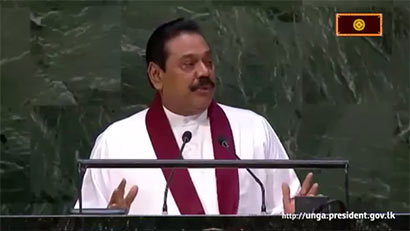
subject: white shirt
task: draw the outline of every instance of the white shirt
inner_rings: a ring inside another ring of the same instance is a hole
[[[112,191],[117,187],[123,177],[127,180],[126,194],[132,185],[136,185],[140,188],[128,214],[160,215],[162,211],[163,194],[166,182],[161,169],[89,169],[85,176],[82,190],[83,194],[83,208],[102,208],[106,207],[110,199]],[[280,141],[272,128],[264,118],[251,111],[220,105],[228,118],[233,134],[237,155],[242,159],[289,159]],[[145,123],[146,109],[127,118],[116,122],[107,128],[97,139],[90,158],[99,159],[157,159],[152,146]],[[165,113],[170,123],[175,138],[180,149],[182,142],[182,135],[185,131],[189,131],[193,134],[190,142],[186,144],[183,154],[184,159],[213,159],[213,149],[209,121],[206,110],[201,114],[190,116],[180,116],[164,108]],[[277,214],[283,212],[281,184],[284,182],[289,184],[291,191],[291,196],[295,196],[300,189],[300,183],[293,169],[252,169],[265,186],[266,194],[266,204],[268,213]],[[215,173],[215,169],[189,169],[191,178],[206,214],[219,214]],[[258,185],[245,169],[238,169],[240,190],[238,214],[260,214],[261,200],[261,193]],[[168,213],[176,215],[180,213],[171,192],[168,193]]]
[[[179,148],[181,148],[182,142],[182,136],[185,131],[190,131],[193,135],[189,143],[185,145],[182,155],[184,159],[214,159],[213,148],[210,127],[210,123],[207,117],[207,110],[197,115],[189,116],[182,116],[174,113],[163,107],[166,115],[168,119]],[[191,178],[203,207],[206,214],[219,214],[215,169],[188,169]]]

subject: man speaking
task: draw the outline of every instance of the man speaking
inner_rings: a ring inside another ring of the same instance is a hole
[[[90,158],[95,159],[236,159],[288,159],[287,154],[274,131],[265,118],[251,111],[222,105],[214,101],[215,75],[210,47],[196,23],[190,20],[178,19],[159,26],[149,38],[146,49],[147,72],[151,86],[155,89],[156,94],[149,108],[110,125],[97,139]],[[253,169],[248,171],[244,169],[178,169],[174,171],[167,169],[88,169],[85,175],[82,190],[84,208],[122,208],[129,209],[129,214],[160,215],[163,211],[164,190],[169,178],[169,193],[165,203],[168,214],[260,214],[262,200],[265,200],[267,213],[277,214],[294,212],[294,196],[308,196],[317,194],[318,184],[312,184],[312,174],[308,174],[301,187],[293,169]],[[260,188],[257,181],[265,188],[265,198],[261,198]]]

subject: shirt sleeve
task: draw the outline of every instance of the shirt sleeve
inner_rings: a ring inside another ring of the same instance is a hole
[[[272,169],[267,171],[266,184],[266,200],[268,213],[273,214],[279,214],[283,213],[282,187],[281,187],[282,183],[286,183],[290,186],[291,197],[296,196],[300,189],[300,183],[298,177],[293,169]],[[289,159],[287,153],[275,132],[271,126],[266,119],[262,117],[262,125],[264,133],[264,142],[263,146],[266,159]]]
[[[83,208],[106,208],[108,204],[111,191],[110,193],[106,187],[107,177],[106,172],[102,169],[87,169],[83,179],[82,188],[82,204]],[[90,155],[90,159],[102,159],[108,156],[108,146],[104,137],[104,134],[101,134],[97,139]],[[79,204],[78,199],[74,208],[79,208]]]

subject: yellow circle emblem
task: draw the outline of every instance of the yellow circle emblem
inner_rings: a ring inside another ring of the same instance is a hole
[[[354,20],[353,24],[353,28],[357,31],[361,31],[365,28],[365,24],[364,20],[363,20],[359,18],[359,19]]]

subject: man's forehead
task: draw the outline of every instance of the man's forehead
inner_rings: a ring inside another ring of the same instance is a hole
[[[210,49],[205,50],[207,51],[202,52],[198,52],[194,53],[190,52],[177,54],[179,58],[193,58],[199,55],[202,56],[211,56],[211,52]]]
[[[179,58],[184,57],[190,57],[200,55],[211,55],[211,50],[208,44],[203,37],[199,34],[183,33],[168,41],[166,45],[166,48],[169,56],[173,55],[179,57]]]

